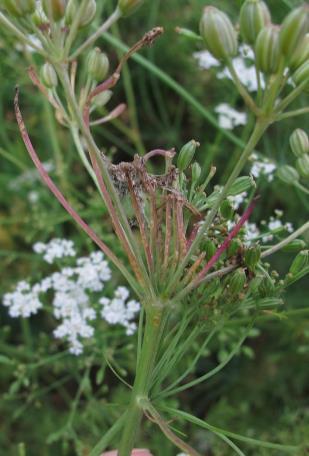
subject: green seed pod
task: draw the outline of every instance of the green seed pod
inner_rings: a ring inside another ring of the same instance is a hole
[[[227,256],[230,257],[235,256],[242,248],[242,244],[240,240],[238,239],[232,239],[227,250]]]
[[[297,86],[304,84],[304,91],[308,91],[309,89],[309,60],[306,61],[306,62],[301,65],[293,75],[292,77],[294,81]],[[307,80],[307,84],[305,83]]]
[[[204,10],[200,25],[200,33],[206,44],[206,47],[213,56],[220,60],[224,60],[236,56],[238,48],[237,35],[235,30],[228,16],[223,12],[212,6],[207,6]]]
[[[88,2],[84,9],[82,16],[79,23],[79,27],[84,27],[90,24],[92,21],[95,15],[96,11],[96,1],[94,0],[88,0]],[[65,21],[67,25],[71,25],[78,11],[80,4],[81,3],[77,0],[69,0],[65,13]]]
[[[263,28],[271,23],[271,16],[268,8],[264,1],[260,0],[246,0],[243,5],[240,11],[240,30],[241,34],[246,42],[251,45],[254,45],[255,42],[259,33]]]
[[[53,66],[49,63],[45,63],[41,69],[40,75],[41,74],[42,83],[48,88],[53,88],[57,86],[58,82],[58,80],[56,72]]]
[[[195,161],[192,165],[191,174],[192,172],[192,183],[196,186],[199,180],[201,175],[201,170],[202,172],[200,165],[196,162]]]
[[[281,59],[281,54],[279,42],[279,28],[276,26],[270,25],[263,28],[260,32],[256,41],[255,51],[256,53],[256,62],[257,68],[261,71],[266,74],[274,74],[278,71]]]
[[[104,107],[109,101],[111,98],[113,94],[113,92],[109,90],[105,90],[107,91],[102,92],[94,97],[93,100],[94,105],[98,108],[100,107]]]
[[[207,261],[211,259],[215,253],[217,249],[216,245],[215,244],[211,239],[207,239],[203,244],[203,249],[205,253]]]
[[[94,48],[96,49],[91,50],[88,56],[87,64],[88,72],[91,78],[98,82],[103,81],[107,74],[109,69],[109,61],[107,55],[98,48]]]
[[[229,290],[232,295],[236,295],[242,291],[246,282],[246,275],[244,269],[240,268],[233,273],[231,275],[228,280]]]
[[[306,246],[306,242],[300,239],[295,239],[287,245],[282,248],[282,252],[288,253],[291,252],[297,252],[304,249]]]
[[[21,17],[28,14],[32,14],[35,10],[36,4],[35,0],[4,0],[4,5],[6,9],[12,16],[17,17]]]
[[[300,7],[292,11],[285,19],[282,25],[280,33],[280,45],[282,52],[287,59],[288,63],[292,59],[298,51],[298,49],[302,44],[304,38],[306,34],[309,30],[309,4],[305,4]]]
[[[180,151],[177,161],[177,166],[180,171],[183,171],[188,168],[194,157],[196,150],[200,145],[197,141],[193,140],[191,140],[191,141],[184,145]]]
[[[258,289],[259,295],[262,297],[266,297],[273,294],[275,288],[274,281],[268,276],[264,276],[262,279]]]
[[[297,170],[302,177],[306,179],[308,179],[309,177],[309,155],[307,154],[306,154],[301,157],[298,158],[296,162],[296,166]]]
[[[232,207],[230,202],[228,200],[224,200],[220,207],[220,212],[223,218],[227,219],[225,220],[229,220],[233,217],[234,211],[233,207]]]
[[[279,168],[277,172],[277,177],[282,181],[287,184],[292,185],[296,182],[299,181],[299,175],[296,169],[291,166],[287,165],[284,165]]]
[[[118,3],[118,7],[120,11],[123,16],[127,16],[133,13],[143,2],[143,0],[119,0]]]
[[[259,294],[259,290],[261,283],[263,279],[261,276],[256,276],[251,280],[249,284],[249,288],[250,292],[254,295],[258,295]]]
[[[51,17],[56,22],[60,20],[64,17],[67,1],[68,0],[43,0],[42,3],[43,9],[47,17]]]
[[[302,250],[302,251],[298,253],[291,265],[289,271],[293,276],[303,271],[304,268],[308,266],[309,262],[309,250]]]
[[[295,52],[295,53],[291,58],[289,63],[289,67],[294,71],[298,68],[309,59],[309,33],[307,33],[304,38],[302,42],[298,48]]]
[[[254,246],[250,247],[249,248],[245,250],[244,260],[245,264],[248,268],[250,271],[254,271],[260,259],[261,255],[261,249],[259,245]]]
[[[248,176],[243,176],[236,179],[229,190],[228,195],[229,196],[235,196],[240,194],[251,189],[253,187],[255,187],[255,182],[253,178]]]
[[[309,153],[309,139],[307,134],[304,130],[300,129],[296,129],[292,134],[290,137],[290,143],[291,149],[293,153],[296,157],[300,157],[308,153]]]

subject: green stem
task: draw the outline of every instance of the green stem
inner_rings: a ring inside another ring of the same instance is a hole
[[[290,243],[304,233],[309,230],[309,221],[306,223],[288,237],[279,243],[273,246],[261,254],[262,258],[266,257],[282,249],[282,248]]]
[[[20,39],[23,44],[27,44],[28,45],[39,53],[46,58],[48,58],[48,54],[42,49],[36,45],[30,40],[28,38],[25,34],[21,31],[10,21],[0,12],[0,25],[2,25],[8,30],[13,33],[16,37]]]
[[[123,432],[118,451],[119,456],[130,456],[133,448],[140,425],[143,413],[143,409],[140,403],[141,399],[147,398],[151,385],[151,380],[163,328],[165,320],[162,310],[162,303],[154,303],[151,307],[147,305],[144,338],[132,392],[131,400],[128,408]]]
[[[287,112],[279,116],[277,120],[279,121],[287,119],[293,117],[309,113],[309,108],[307,107],[303,108],[301,108],[296,110],[290,111]]]
[[[77,50],[73,52],[69,59],[71,61],[76,59],[83,51],[89,47],[110,28],[112,24],[118,20],[121,16],[121,14],[118,8],[116,8],[116,9],[110,17],[99,27],[97,31],[86,40]]]
[[[108,432],[104,434],[104,435],[96,445],[91,451],[89,455],[90,456],[99,456],[106,448],[109,444],[112,439],[118,434],[124,423],[126,418],[126,411],[114,424],[109,430]]]

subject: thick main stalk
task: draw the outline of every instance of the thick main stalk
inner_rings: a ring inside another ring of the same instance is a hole
[[[140,427],[143,411],[142,406],[140,402],[143,398],[147,398],[151,384],[151,379],[157,355],[158,348],[165,320],[163,314],[161,304],[156,303],[155,306],[150,307],[146,312],[146,320],[143,343],[138,365],[130,402],[127,413],[123,432],[118,451],[118,456],[130,456],[135,443],[138,431]]]

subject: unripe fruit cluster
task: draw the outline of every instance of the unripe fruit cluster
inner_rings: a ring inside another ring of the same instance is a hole
[[[244,41],[255,49],[257,69],[268,75],[275,74],[287,66],[294,72],[293,79],[297,85],[303,84],[305,91],[309,86],[309,82],[305,85],[309,78],[309,5],[305,4],[294,10],[286,17],[281,26],[271,24],[271,14],[264,0],[245,0],[240,12],[239,23],[241,37]],[[219,60],[227,61],[236,55],[238,46],[236,30],[227,15],[213,6],[207,6],[204,10],[200,24],[200,33],[209,52]]]

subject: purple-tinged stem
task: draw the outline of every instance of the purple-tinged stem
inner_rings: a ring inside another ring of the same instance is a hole
[[[238,222],[229,234],[225,240],[202,270],[194,281],[194,285],[199,285],[207,273],[215,264],[219,259],[221,255],[225,252],[229,246],[232,240],[238,233],[242,227],[251,215],[255,207],[256,203],[256,199],[254,199],[242,216]]]
[[[28,152],[40,175],[43,181],[54,195],[59,202],[69,214],[82,229],[104,253],[119,269],[127,279],[132,286],[136,289],[134,285],[135,279],[109,248],[71,206],[49,176],[35,151],[28,134],[19,106],[19,93],[17,89],[14,100],[15,114],[21,135]]]

